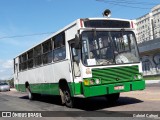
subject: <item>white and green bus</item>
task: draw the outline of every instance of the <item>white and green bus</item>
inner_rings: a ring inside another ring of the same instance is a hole
[[[14,58],[14,81],[16,89],[23,92],[28,92],[29,99],[33,99],[35,96],[35,94],[39,94],[60,95],[61,97],[62,103],[69,107],[73,107],[74,99],[76,97],[81,97],[85,98],[97,96],[106,96],[109,101],[116,101],[119,97],[121,92],[126,92],[145,89],[145,82],[142,76],[142,66],[140,62],[139,56],[139,52],[137,46],[136,39],[133,26],[133,22],[131,20],[108,18],[87,18],[83,19],[79,19],[70,24],[59,31],[53,34],[42,42],[31,48]]]

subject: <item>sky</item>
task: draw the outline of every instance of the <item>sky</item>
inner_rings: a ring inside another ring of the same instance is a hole
[[[24,51],[30,48],[34,45],[38,43],[51,34],[57,31],[75,20],[79,18],[98,17],[103,17],[102,14],[105,9],[110,9],[112,13],[111,12],[111,17],[115,18],[134,19],[139,17],[149,12],[150,12],[151,8],[158,4],[160,4],[160,0],[121,0],[63,0],[0,0],[0,80],[12,78],[13,74],[13,58]],[[48,34],[40,34],[42,33],[50,33]],[[22,36],[24,37],[15,37],[17,36]],[[32,35],[30,36],[25,36],[26,35]],[[40,35],[33,35],[38,34]]]

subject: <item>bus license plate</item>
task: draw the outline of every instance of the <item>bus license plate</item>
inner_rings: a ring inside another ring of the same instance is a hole
[[[124,88],[124,86],[116,86],[115,85],[114,90],[123,90]]]

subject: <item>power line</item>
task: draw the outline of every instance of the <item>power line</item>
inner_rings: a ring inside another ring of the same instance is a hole
[[[124,1],[118,2],[120,1],[111,1],[99,0],[95,0],[99,2],[104,2],[105,3],[114,5],[119,6],[128,7],[132,8],[145,9],[151,9],[146,7],[130,6],[132,5],[130,4],[134,4],[133,3],[129,3]],[[134,3],[135,4],[141,5],[140,4],[140,3]],[[141,2],[141,4],[142,4],[142,3]]]
[[[45,33],[39,33],[31,34],[21,35],[9,36],[0,37],[0,39],[12,38],[23,37],[36,36],[38,35],[51,34],[55,32],[47,32]]]
[[[141,4],[151,6],[152,5],[156,5],[160,3],[155,3],[151,2],[153,3],[145,2],[139,2],[138,0],[138,2],[131,0],[120,0],[122,1],[116,0],[107,0],[106,3],[107,1],[110,2],[123,3],[128,4],[132,4],[143,5]],[[99,1],[106,1],[104,0],[96,0]]]

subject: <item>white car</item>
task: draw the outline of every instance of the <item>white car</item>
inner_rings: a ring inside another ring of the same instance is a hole
[[[10,86],[6,83],[2,82],[1,84],[0,82],[0,92],[5,91],[10,91]]]

